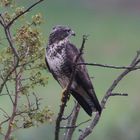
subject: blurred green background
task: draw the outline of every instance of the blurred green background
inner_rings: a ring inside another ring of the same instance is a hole
[[[128,65],[135,55],[136,51],[140,49],[140,1],[136,0],[76,0],[59,0],[55,1],[51,0],[46,0],[32,10],[29,16],[34,13],[38,13],[39,12],[43,14],[45,21],[41,28],[44,35],[47,38],[52,27],[58,24],[67,25],[71,27],[76,33],[76,37],[71,39],[73,43],[80,47],[82,39],[82,35],[86,34],[90,35],[87,42],[85,46],[84,57],[87,62],[94,62],[104,64],[109,64],[117,66],[124,66]],[[94,131],[86,140],[140,140],[140,110],[139,112],[140,104],[140,71],[135,71],[130,74],[121,82],[114,92],[127,93],[130,95],[127,97],[112,97],[109,99],[103,112],[100,121],[94,130]],[[55,119],[59,110],[60,101],[61,95],[62,90],[56,81],[52,77],[47,71],[45,76],[49,76],[49,82],[47,87],[43,88],[42,87],[38,88],[36,92],[43,98],[43,105],[49,105],[50,109],[54,111],[54,119],[51,124],[45,124],[35,128],[26,129],[17,131],[15,134],[18,140],[53,140],[54,136]],[[121,70],[108,69],[97,67],[90,67],[89,65],[88,69],[91,77],[94,77],[93,82],[99,100],[103,99],[102,98],[114,79],[121,73]],[[78,123],[88,120],[89,118],[82,109],[78,118]],[[29,6],[29,4],[34,2],[34,0],[24,0],[18,1],[18,5]],[[88,123],[78,127],[74,134],[73,140],[77,139],[80,133],[77,129],[83,129]],[[10,106],[8,106],[8,102],[1,98],[0,101],[1,107],[4,106],[10,110]],[[68,104],[66,115],[67,115],[74,104],[72,97]]]

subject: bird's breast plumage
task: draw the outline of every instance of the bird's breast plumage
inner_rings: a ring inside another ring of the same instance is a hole
[[[46,56],[47,60],[51,70],[54,70],[52,71],[58,73],[59,72],[60,74],[61,69],[65,62],[65,48],[61,49],[61,54],[59,49],[58,48],[59,51],[57,51],[57,48],[55,47],[51,47],[51,46],[47,49]]]
[[[50,45],[47,47],[46,54],[46,58],[51,71],[53,71],[53,73],[57,76],[57,80],[58,79],[60,83],[63,88],[66,87],[67,83],[68,84],[70,77],[70,70],[67,63],[66,49],[66,45],[64,44],[60,45],[62,44],[52,44],[54,45]]]

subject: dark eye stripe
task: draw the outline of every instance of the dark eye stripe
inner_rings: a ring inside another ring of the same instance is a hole
[[[70,30],[72,29],[67,29],[68,32],[72,31]]]

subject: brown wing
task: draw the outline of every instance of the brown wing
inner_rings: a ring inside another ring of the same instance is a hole
[[[92,84],[89,76],[88,73],[87,69],[85,65],[79,65],[77,68],[75,78],[76,81],[79,86],[79,91],[80,92],[84,91],[82,92],[84,93],[79,93],[80,94],[78,95],[84,94],[79,98],[83,98],[87,103],[88,101],[88,103],[91,108],[91,104],[96,110],[98,110],[99,114],[101,111],[101,107],[97,98]],[[79,54],[79,50],[72,44],[68,43],[66,49],[67,47],[67,55],[69,66],[73,66],[74,61],[76,56]],[[84,62],[84,59],[81,57],[80,57],[78,62],[80,63]],[[78,100],[77,94],[75,98]],[[78,93],[75,89],[75,94]],[[84,106],[83,108],[85,109],[86,107]],[[73,91],[74,93],[74,89],[72,89]],[[91,113],[90,111],[89,114]]]

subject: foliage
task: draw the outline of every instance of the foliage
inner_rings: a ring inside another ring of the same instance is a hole
[[[3,49],[0,52],[0,83],[2,83],[0,86],[1,91],[0,96],[6,96],[6,100],[10,99],[11,110],[12,110],[11,114],[7,113],[7,110],[0,108],[0,112],[2,112],[5,117],[0,123],[0,133],[4,136],[5,140],[7,140],[11,137],[11,133],[15,130],[19,128],[28,128],[32,126],[37,126],[41,123],[48,121],[52,121],[52,117],[53,113],[47,106],[41,108],[41,98],[36,95],[36,88],[39,86],[46,86],[48,81],[48,77],[46,77],[46,72],[44,76],[45,67],[44,58],[44,50],[43,46],[45,41],[41,32],[39,28],[43,21],[43,16],[39,13],[31,16],[29,20],[24,16],[22,14],[25,8],[23,7],[17,7],[13,0],[1,0],[1,5],[5,12],[1,13],[1,25],[3,26],[5,33],[3,36],[4,39],[0,41],[1,45]],[[15,31],[13,23],[11,25],[11,21],[16,17],[16,24],[19,24]],[[10,22],[10,28],[8,25]]]

